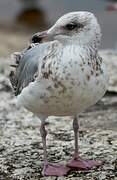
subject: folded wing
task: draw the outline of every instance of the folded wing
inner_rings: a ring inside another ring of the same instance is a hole
[[[15,58],[14,59],[16,64],[11,66],[15,67],[14,68],[14,69],[10,74],[10,80],[16,96],[21,93],[22,89],[27,86],[28,86],[29,83],[34,81],[39,72],[39,65],[43,64],[43,59],[49,55],[50,53],[50,49],[53,47],[51,43],[42,43],[44,44],[39,44],[18,54],[15,54]]]

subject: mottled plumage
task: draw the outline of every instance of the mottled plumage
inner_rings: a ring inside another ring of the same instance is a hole
[[[67,173],[68,169],[60,168],[52,166],[47,162],[46,141],[45,119],[49,116],[53,115],[58,116],[75,116],[73,126],[74,131],[75,135],[75,153],[73,161],[68,164],[69,167],[76,167],[80,169],[79,166],[85,169],[90,168],[94,166],[101,164],[93,161],[91,162],[80,159],[78,152],[78,147],[77,138],[78,130],[77,115],[86,109],[90,106],[96,103],[104,94],[107,88],[108,82],[108,77],[106,71],[105,65],[102,59],[98,54],[98,50],[100,43],[101,34],[100,31],[100,27],[95,16],[89,12],[72,12],[74,13],[69,13],[61,17],[48,31],[37,34],[33,38],[34,43],[38,41],[42,44],[37,44],[33,47],[29,48],[19,55],[17,55],[15,59],[19,59],[16,65],[16,69],[11,74],[11,82],[15,90],[15,94],[18,95],[17,100],[19,106],[23,106],[32,112],[36,115],[41,119],[41,134],[43,143],[44,151],[44,160],[45,164],[43,172],[44,175],[60,175],[62,172],[62,175]],[[56,173],[55,168],[57,171]]]

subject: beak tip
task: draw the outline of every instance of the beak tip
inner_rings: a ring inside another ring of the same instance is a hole
[[[43,31],[45,32],[41,32],[33,35],[31,41],[33,43],[40,43],[44,41],[46,38],[47,40],[48,35],[47,31]]]

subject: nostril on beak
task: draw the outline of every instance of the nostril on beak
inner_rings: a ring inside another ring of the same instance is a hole
[[[41,42],[43,38],[38,36],[39,35],[35,35],[33,36],[31,41],[33,42],[31,43],[40,43]]]

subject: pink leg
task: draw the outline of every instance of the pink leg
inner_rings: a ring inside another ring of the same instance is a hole
[[[74,155],[71,161],[68,162],[67,166],[71,168],[71,169],[80,170],[80,171],[83,170],[88,170],[94,167],[96,167],[102,165],[102,162],[101,161],[89,160],[84,160],[79,156],[78,143],[78,134],[79,128],[77,116],[75,116],[73,122],[73,127],[75,139],[75,150]]]
[[[68,167],[62,166],[64,165],[53,164],[48,162],[47,159],[47,155],[46,140],[47,132],[45,128],[45,123],[46,122],[42,121],[40,129],[40,131],[42,139],[44,154],[44,167],[42,171],[42,174],[45,176],[63,176],[67,174],[69,172],[70,168]]]

